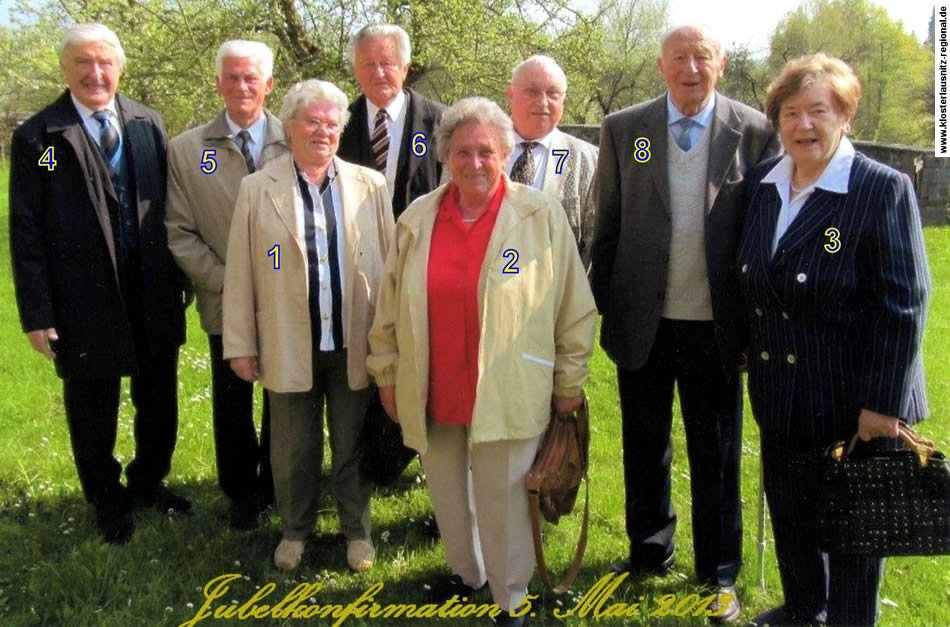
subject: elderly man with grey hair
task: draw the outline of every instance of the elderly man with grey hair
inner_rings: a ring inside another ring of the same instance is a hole
[[[342,134],[339,154],[343,159],[378,170],[384,174],[392,201],[395,217],[399,216],[412,201],[436,188],[441,181],[442,169],[434,144],[435,129],[445,107],[404,86],[410,67],[411,47],[408,35],[401,27],[391,24],[374,24],[362,28],[349,42],[347,56],[355,79],[362,93],[348,108],[353,118]]]
[[[116,34],[100,23],[71,26],[64,34],[58,57],[68,89],[54,102],[22,124],[13,134],[10,170],[10,233],[13,273],[22,327],[34,349],[49,359],[63,381],[63,399],[76,467],[86,500],[95,507],[97,528],[107,542],[119,544],[129,541],[135,527],[128,511],[134,501],[162,510],[189,511],[190,503],[161,484],[169,471],[177,433],[177,369],[179,346],[183,343],[186,281],[168,252],[165,229],[165,138],[162,120],[156,112],[116,92],[126,57]],[[120,399],[120,380],[129,375],[134,413],[135,458],[126,466],[127,488],[120,483],[122,465],[114,456]]]
[[[566,74],[553,58],[542,55],[534,55],[518,64],[513,71],[507,94],[515,135],[515,148],[507,161],[505,169],[512,181],[528,185],[550,194],[559,200],[567,215],[584,265],[588,268],[596,212],[595,185],[596,181],[597,147],[561,131],[557,127],[563,116],[567,85]]]
[[[219,485],[230,501],[228,516],[231,528],[246,530],[257,528],[259,511],[274,500],[269,457],[269,410],[265,394],[259,443],[253,415],[253,385],[235,376],[222,354],[222,302],[228,235],[238,189],[243,178],[289,151],[280,121],[263,107],[273,85],[273,53],[264,42],[231,40],[220,45],[216,61],[216,88],[224,103],[224,109],[208,123],[187,131],[170,141],[168,151],[168,204],[166,220],[169,247],[176,261],[194,285],[202,327],[208,335],[211,359],[213,428]]]
[[[607,116],[602,124],[598,168],[599,204],[592,254],[591,282],[603,320],[600,342],[617,367],[621,410],[629,555],[615,569],[635,575],[666,574],[674,564],[676,515],[671,502],[672,419],[674,385],[680,399],[690,471],[695,569],[701,584],[721,594],[710,608],[719,622],[737,621],[740,611],[734,585],[742,563],[739,476],[742,412],[741,378],[744,320],[736,263],[742,216],[741,183],[746,169],[781,150],[778,137],[762,113],[718,93],[715,87],[727,64],[719,42],[698,25],[675,28],[664,37],[657,66],[669,89],[663,95]]]
[[[274,563],[284,571],[297,568],[316,520],[323,449],[323,405],[326,400],[331,453],[331,484],[347,549],[347,563],[356,572],[371,568],[376,553],[370,538],[369,503],[373,485],[359,476],[358,437],[371,393],[366,366],[367,339],[384,262],[393,229],[392,210],[383,175],[336,158],[340,134],[348,118],[346,95],[331,83],[309,79],[293,86],[284,98],[280,114],[291,151],[241,182],[230,232],[224,282],[224,355],[237,375],[246,382],[261,381],[270,398],[272,425],[271,456],[277,509],[281,517],[282,539],[274,554]]]

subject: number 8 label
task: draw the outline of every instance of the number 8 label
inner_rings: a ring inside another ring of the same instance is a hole
[[[650,149],[651,145],[650,140],[644,137],[637,137],[634,143],[634,160],[638,163],[645,163],[649,162],[651,155]]]

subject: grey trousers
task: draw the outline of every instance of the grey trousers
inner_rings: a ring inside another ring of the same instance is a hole
[[[374,485],[360,477],[357,444],[371,392],[371,388],[355,391],[348,388],[345,351],[329,353],[316,351],[314,358],[314,383],[311,391],[300,393],[277,393],[269,391],[271,410],[271,458],[276,506],[280,515],[283,537],[292,540],[306,539],[311,533],[316,521],[320,491],[320,478],[323,455],[323,406],[326,399],[331,455],[331,487],[336,500],[342,533],[347,540],[370,539],[369,503]]]

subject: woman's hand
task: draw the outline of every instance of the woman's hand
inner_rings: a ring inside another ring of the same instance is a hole
[[[868,441],[876,437],[886,437],[895,438],[899,436],[899,421],[897,417],[888,416],[866,409],[862,409],[859,418],[858,435],[862,441]]]
[[[573,412],[580,408],[583,402],[583,395],[579,395],[572,397],[564,397],[552,396],[552,401],[557,414],[568,414]]]
[[[398,415],[395,398],[395,386],[393,385],[379,387],[379,396],[384,409],[393,422],[399,423]]]

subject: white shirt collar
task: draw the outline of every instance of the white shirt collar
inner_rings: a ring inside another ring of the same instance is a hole
[[[712,96],[702,110],[693,116],[686,116],[678,110],[672,100],[668,91],[666,100],[667,106],[667,116],[668,126],[671,126],[684,117],[688,117],[704,128],[708,128],[711,124],[715,108],[717,94],[714,90]]]
[[[84,105],[70,91],[70,96],[77,111],[84,121],[89,120],[96,111],[94,111]],[[109,110],[113,117],[116,121],[118,118],[115,102],[115,98],[113,97],[104,109]]]
[[[405,92],[401,91],[384,108],[388,115],[390,120],[394,121],[399,118],[406,106],[406,96]],[[371,127],[374,123],[375,117],[380,109],[367,98],[366,100],[368,117]]]
[[[246,129],[242,129],[237,123],[232,120],[225,109],[226,124],[235,138],[241,130],[247,130],[251,138],[253,145],[262,146],[264,142],[264,136],[266,124],[266,116],[262,110],[258,119]]]
[[[855,152],[853,145],[847,137],[842,137],[834,154],[821,175],[811,187],[844,194],[848,192],[848,183]],[[762,182],[767,183],[791,185],[793,173],[793,161],[789,155],[785,154],[779,162],[763,177]]]
[[[556,128],[550,131],[549,133],[542,137],[536,139],[530,140],[523,138],[516,130],[514,133],[516,147],[520,149],[520,145],[524,142],[532,141],[536,142],[542,146],[548,151],[551,147],[553,135],[556,130]]]

